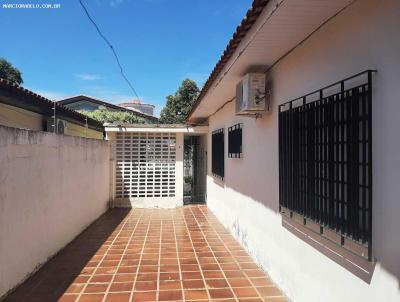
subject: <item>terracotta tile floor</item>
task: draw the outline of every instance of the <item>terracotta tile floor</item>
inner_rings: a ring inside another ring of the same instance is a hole
[[[8,297],[5,301],[64,301],[107,302],[142,301],[288,301],[281,292],[261,270],[255,265],[250,257],[224,228],[206,206],[186,206],[175,210],[146,209],[137,209],[131,210],[115,209],[104,215]]]

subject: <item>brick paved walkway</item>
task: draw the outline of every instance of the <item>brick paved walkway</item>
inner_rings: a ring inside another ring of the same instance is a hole
[[[56,301],[104,301],[110,302],[135,301],[226,301],[287,301],[280,291],[263,272],[259,270],[250,257],[224,228],[206,206],[188,206],[172,210],[150,209],[137,209],[131,210],[115,209],[108,212],[84,232],[5,300],[10,302],[23,301],[35,302]]]

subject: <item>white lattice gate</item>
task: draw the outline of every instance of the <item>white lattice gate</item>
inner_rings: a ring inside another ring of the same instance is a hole
[[[115,199],[118,205],[123,205],[127,201],[134,205],[145,205],[163,198],[174,198],[176,194],[176,133],[148,133],[118,132],[116,135],[116,160],[115,183]]]

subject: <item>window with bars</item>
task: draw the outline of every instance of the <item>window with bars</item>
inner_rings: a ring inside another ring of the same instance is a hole
[[[240,123],[228,128],[228,157],[233,158],[241,158],[242,156],[242,123],[241,125]]]
[[[222,179],[224,179],[224,129],[222,128],[217,130],[213,131],[212,136],[212,174],[216,177]]]
[[[362,255],[371,260],[372,254],[372,143],[372,71],[369,70],[279,106],[279,153],[280,193],[279,202],[281,211],[287,213],[292,217],[294,213],[304,217],[303,224],[310,220],[320,226],[319,230],[322,235],[325,228],[332,230],[340,237],[341,246],[345,246],[345,240],[350,240],[366,248],[368,255]]]
[[[175,197],[175,175],[176,153],[176,135],[173,133],[135,133],[125,132],[125,133],[116,133],[116,198],[143,198],[166,197]]]

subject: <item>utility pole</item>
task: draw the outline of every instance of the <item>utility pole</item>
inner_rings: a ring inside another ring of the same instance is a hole
[[[87,135],[88,124],[87,120],[87,116],[85,116],[85,137],[89,137]]]
[[[57,102],[53,101],[53,131],[56,135],[58,131],[57,132],[56,121],[56,103]]]

